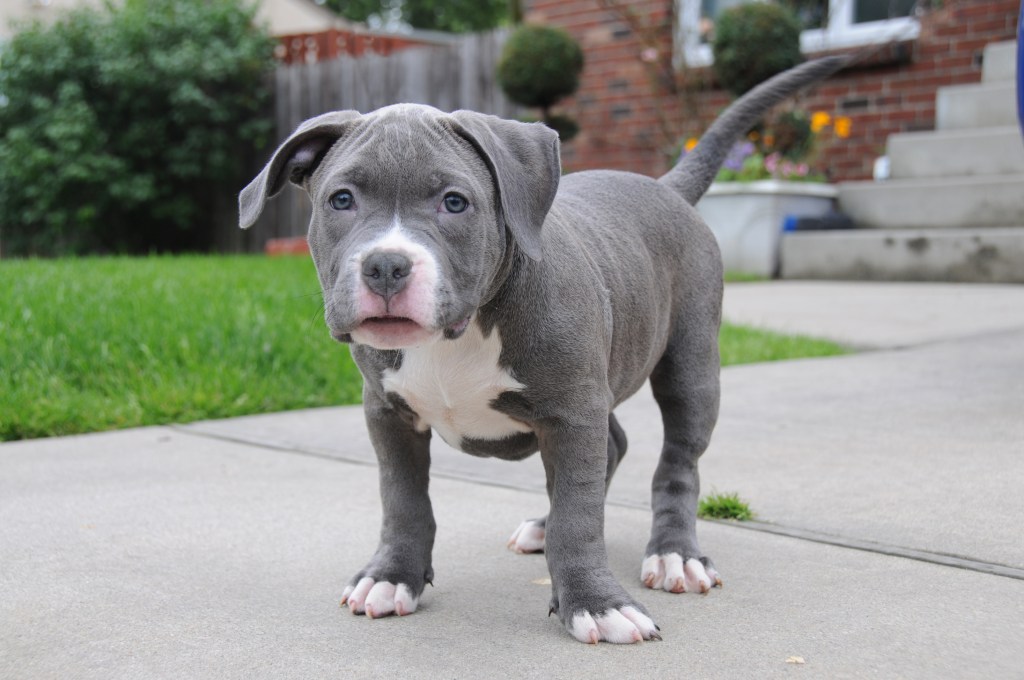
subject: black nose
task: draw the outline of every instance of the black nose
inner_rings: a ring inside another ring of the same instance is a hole
[[[387,301],[405,287],[412,268],[412,263],[409,258],[399,253],[384,251],[370,254],[364,261],[362,267],[363,280],[369,289],[382,297]]]

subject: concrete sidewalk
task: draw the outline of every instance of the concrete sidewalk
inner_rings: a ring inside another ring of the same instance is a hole
[[[0,678],[290,677],[663,677],[1024,677],[1024,287],[804,283],[730,285],[725,305],[728,320],[818,334],[875,350],[845,357],[725,368],[722,413],[713,443],[701,464],[704,491],[740,492],[759,515],[755,524],[700,523],[701,545],[720,567],[726,586],[704,597],[645,591],[638,572],[649,527],[649,485],[660,444],[660,419],[645,390],[618,409],[631,446],[610,491],[606,530],[612,569],[661,625],[664,641],[624,647],[579,645],[546,615],[549,591],[543,557],[507,553],[503,543],[520,520],[545,512],[542,470],[536,457],[518,464],[476,459],[436,445],[432,496],[439,526],[434,581],[415,616],[372,621],[337,608],[341,588],[375,548],[379,517],[376,472],[359,408],[334,408],[0,445]]]

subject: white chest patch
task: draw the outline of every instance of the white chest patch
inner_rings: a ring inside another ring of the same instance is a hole
[[[439,340],[426,346],[405,349],[401,367],[397,370],[384,370],[383,385],[386,391],[397,393],[419,417],[416,426],[421,432],[432,428],[451,446],[459,448],[462,438],[497,440],[519,433],[531,432],[529,426],[491,408],[490,403],[503,392],[520,390],[526,387],[499,365],[501,342],[496,328],[486,339],[477,323],[471,323],[462,337],[455,341]]]

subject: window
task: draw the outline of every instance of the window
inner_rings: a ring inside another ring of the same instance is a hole
[[[805,53],[869,44],[917,38],[919,25],[914,15],[916,0],[777,0],[793,9],[805,27],[801,37],[801,47]],[[677,21],[676,44],[676,60],[692,66],[708,65],[712,62],[710,42],[716,17],[727,8],[755,0],[675,0]]]

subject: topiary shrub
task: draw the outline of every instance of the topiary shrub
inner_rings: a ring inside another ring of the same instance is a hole
[[[736,6],[722,12],[715,24],[715,33],[712,47],[714,59],[714,71],[722,86],[737,96],[746,92],[761,82],[776,74],[801,63],[800,38],[801,24],[793,12],[779,5],[761,2],[754,2]]]
[[[541,109],[544,122],[558,131],[578,132],[578,126],[566,116],[551,117],[550,109],[555,103],[577,91],[584,62],[583,51],[577,42],[564,30],[538,25],[524,25],[517,29],[508,39],[503,49],[497,68],[498,81],[507,96],[513,101],[524,106]]]
[[[273,132],[267,75],[273,68],[273,40],[253,24],[255,5],[241,0],[128,0],[107,5],[105,10],[77,10],[50,27],[27,25],[0,49],[0,240],[5,254],[61,255],[74,253],[202,250],[209,246],[217,219],[230,219],[236,189],[244,183],[249,160]]]

